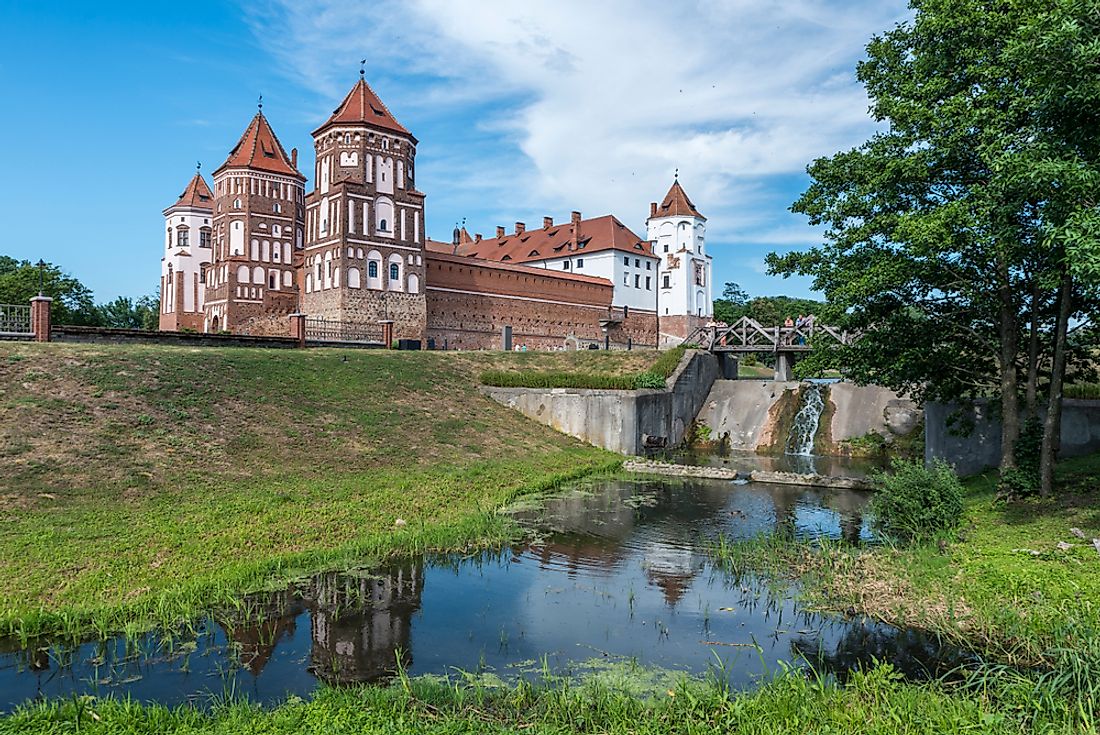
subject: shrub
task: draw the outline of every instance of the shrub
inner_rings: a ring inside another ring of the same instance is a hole
[[[962,521],[963,505],[963,487],[951,466],[939,459],[927,468],[920,462],[893,460],[890,472],[879,472],[871,477],[876,494],[871,503],[874,528],[884,537],[902,543],[907,543],[928,540],[957,528]]]
[[[1040,483],[1040,464],[1043,429],[1042,421],[1035,417],[1030,417],[1023,424],[1015,447],[1016,453],[1017,467],[1001,473],[998,484],[998,497],[1009,500],[1020,499],[1037,493]]]

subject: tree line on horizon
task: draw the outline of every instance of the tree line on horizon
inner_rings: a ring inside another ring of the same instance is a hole
[[[59,324],[154,330],[159,326],[159,296],[155,294],[145,295],[137,299],[121,296],[107,302],[96,304],[92,290],[54,264],[46,263],[42,269],[29,261],[0,255],[0,304],[26,304],[41,291],[42,295],[52,298],[51,315],[54,322]]]

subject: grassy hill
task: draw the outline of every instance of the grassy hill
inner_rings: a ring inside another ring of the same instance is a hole
[[[632,375],[654,363],[656,353],[410,353],[345,350],[200,349],[156,346],[8,345],[0,353],[0,632],[28,635],[44,630],[115,629],[169,621],[262,584],[273,575],[286,575],[362,556],[381,556],[395,549],[448,548],[501,537],[510,531],[492,512],[514,496],[618,464],[618,458],[531,422],[480,395],[476,377],[486,370],[575,370],[591,374]]]

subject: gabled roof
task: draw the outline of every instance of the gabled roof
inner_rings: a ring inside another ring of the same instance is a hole
[[[382,101],[366,82],[364,78],[361,78],[326,122],[313,132],[314,137],[330,126],[342,124],[356,125],[360,124],[406,135],[416,140],[409,131],[396,120]]]
[[[653,257],[651,243],[639,237],[611,214],[581,221],[577,224],[553,225],[549,227],[460,245],[458,249],[459,255],[497,261],[507,261],[519,263],[574,256],[582,256],[587,253],[615,250],[642,256]]]
[[[676,179],[663,201],[657,208],[656,217],[682,216],[695,217],[705,221],[706,219],[695,207],[679,183],[678,179]]]
[[[218,171],[228,167],[239,168],[247,168],[305,179],[292,163],[262,112],[258,112],[254,117],[240,139]]]
[[[176,203],[169,207],[166,211],[180,207],[207,209],[213,210],[213,194],[200,173],[196,173],[180,196]]]

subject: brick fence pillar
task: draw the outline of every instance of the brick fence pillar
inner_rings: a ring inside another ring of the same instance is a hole
[[[297,312],[289,315],[290,325],[289,324],[290,333],[290,337],[297,340],[299,348],[306,348],[306,327],[305,322],[306,318],[306,314]]]
[[[32,331],[37,342],[49,342],[51,338],[51,310],[52,298],[43,296],[38,296],[31,299],[31,323]]]
[[[386,349],[392,348],[394,332],[393,331],[394,322],[390,320],[385,320],[380,322],[382,329],[382,341]]]

